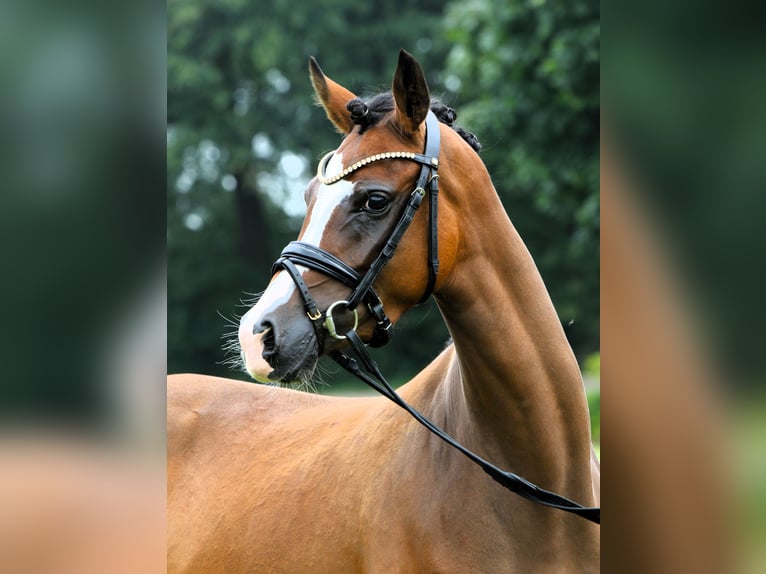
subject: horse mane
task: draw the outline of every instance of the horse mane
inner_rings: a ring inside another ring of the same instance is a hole
[[[355,98],[349,101],[346,107],[353,123],[360,126],[360,134],[378,123],[385,115],[394,110],[395,104],[391,91],[376,95],[366,102],[359,98]],[[450,127],[464,139],[472,149],[479,153],[482,147],[478,139],[474,134],[454,125],[458,113],[436,98],[432,98],[430,108],[440,122]]]

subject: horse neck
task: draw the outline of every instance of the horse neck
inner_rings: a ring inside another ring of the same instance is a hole
[[[460,412],[467,423],[456,429],[464,440],[484,452],[490,459],[548,488],[582,501],[591,500],[590,434],[587,404],[579,368],[541,277],[526,247],[508,218],[487,176],[486,197],[475,197],[477,187],[472,187],[474,197],[471,203],[473,210],[461,210],[461,227],[467,231],[461,239],[461,249],[451,275],[438,295],[437,300],[454,341],[456,354],[447,377],[438,394],[446,413]]]

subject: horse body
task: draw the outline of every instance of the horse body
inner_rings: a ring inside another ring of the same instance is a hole
[[[581,518],[523,500],[503,489],[472,463],[425,430],[406,413],[383,398],[331,398],[196,375],[170,377],[168,398],[169,572],[597,572],[599,564],[599,528]],[[399,392],[403,398],[472,451],[495,464],[588,506],[598,502],[598,466],[592,453],[586,400],[578,367],[533,260],[507,217],[480,159],[452,129],[441,129],[440,275],[434,294],[454,342]],[[301,305],[298,295],[286,291],[279,272],[270,285],[279,285],[280,294],[267,297],[242,320],[241,340],[248,371],[261,380],[278,371],[272,358],[293,337],[309,349],[312,329],[304,315],[289,323],[287,312]],[[403,243],[375,285],[394,320],[418,299],[427,278],[416,270],[424,252],[420,241]],[[312,71],[316,89],[331,120],[348,134],[351,130],[338,106],[354,95]],[[338,298],[325,279],[305,270],[306,281],[323,305]],[[367,179],[412,178],[412,170],[369,166]],[[346,157],[364,157],[365,135],[350,141],[344,140]],[[344,247],[338,238],[328,241],[308,219],[303,228],[337,251]],[[393,87],[397,98],[397,83],[418,74],[401,59]],[[406,237],[426,237],[425,218],[418,215]],[[335,224],[341,207],[323,211],[324,226]],[[401,140],[400,133],[383,123],[375,134]],[[281,361],[304,365],[307,359],[286,354]],[[370,322],[363,319],[358,331],[369,336]],[[343,199],[349,202],[354,190],[348,186]],[[325,350],[341,343],[327,340]]]
[[[274,572],[535,572],[555,571],[585,572],[583,557],[562,546],[563,538],[532,527],[535,521],[570,522],[572,530],[595,528],[576,517],[561,516],[510,495],[475,466],[427,432],[396,406],[382,398],[349,398],[329,397],[196,375],[178,375],[169,377],[168,475],[170,519],[168,572]],[[460,414],[461,406],[446,401],[452,387],[443,383],[451,377],[458,383],[454,346],[449,348],[399,392],[404,398],[471,447],[479,444],[483,437],[474,437]]]

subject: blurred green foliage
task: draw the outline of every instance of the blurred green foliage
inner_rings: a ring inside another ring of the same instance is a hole
[[[486,148],[482,154],[511,217],[534,255],[579,357],[598,350],[598,3],[476,2],[446,4],[432,0],[414,4],[401,0],[349,4],[328,0],[258,3],[230,0],[215,3],[172,0],[168,11],[168,371],[192,371],[246,378],[225,365],[222,336],[236,332],[236,317],[245,311],[243,303],[268,284],[270,266],[284,245],[297,235],[302,214],[302,192],[321,153],[338,146],[339,137],[314,103],[307,71],[308,56],[315,55],[327,74],[361,96],[388,89],[400,47],[409,50],[423,65],[433,94],[458,109],[458,124],[476,133]],[[414,309],[401,321],[391,345],[375,354],[384,371],[394,379],[409,379],[442,348],[449,336],[434,303]],[[325,380],[343,379],[334,366],[323,366]]]
[[[600,361],[601,357],[600,353],[593,353],[587,357],[583,363],[582,371],[585,376],[588,377],[600,378]]]
[[[737,498],[736,505],[741,517],[745,566],[744,572],[766,572],[766,548],[762,542],[766,537],[766,469],[766,451],[763,446],[766,442],[766,398],[761,392],[750,395],[747,401],[741,401],[736,406],[737,415],[730,442],[733,446],[736,466],[735,473]]]
[[[684,293],[685,305],[701,319],[696,327],[709,352],[726,372],[727,384],[739,390],[760,388],[766,375],[763,330],[766,308],[762,303],[766,254],[762,215],[766,210],[766,172],[764,168],[763,135],[766,131],[766,74],[761,73],[766,63],[762,22],[747,10],[731,10],[712,2],[691,11],[684,2],[661,7],[642,2],[626,10],[615,10],[610,22],[609,49],[603,58],[605,111],[605,130],[615,151],[620,154],[624,169],[658,230],[654,232]]]
[[[77,424],[112,424],[106,411],[117,378],[107,348],[117,334],[127,331],[123,318],[150,281],[162,282],[165,217],[161,195],[164,181],[163,140],[164,12],[144,3],[122,3],[118,5],[14,0],[0,3],[0,288],[2,311],[0,322],[0,417],[2,421],[57,418]]]
[[[446,18],[446,32],[452,44],[447,67],[460,81],[458,112],[462,121],[478,134],[484,146],[482,155],[509,215],[537,261],[576,354],[582,358],[599,348],[599,53],[600,31],[598,2],[588,0],[568,1],[502,2],[485,0],[452,3]]]

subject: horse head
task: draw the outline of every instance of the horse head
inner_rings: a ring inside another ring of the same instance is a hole
[[[256,305],[242,317],[239,330],[240,347],[247,372],[261,382],[295,382],[310,378],[320,355],[339,350],[347,344],[343,334],[353,328],[362,340],[376,347],[386,342],[392,326],[406,310],[440,289],[449,276],[460,240],[456,213],[449,194],[441,194],[437,222],[436,185],[448,190],[447,178],[456,171],[469,178],[470,168],[444,166],[444,161],[468,150],[479,161],[462,139],[452,130],[441,130],[441,122],[434,119],[427,81],[417,60],[401,50],[390,94],[382,94],[366,103],[326,76],[312,57],[309,68],[314,90],[330,121],[345,136],[338,149],[324,157],[304,194],[308,210],[297,241],[290,244],[275,263],[272,280]],[[441,105],[441,120],[455,112]]]

